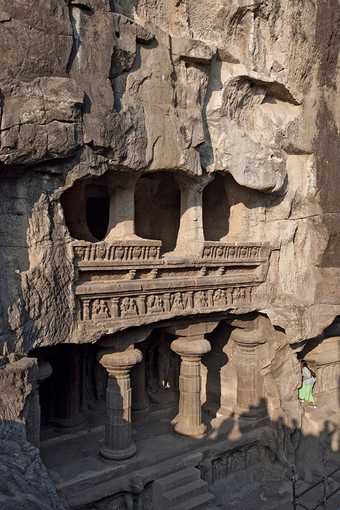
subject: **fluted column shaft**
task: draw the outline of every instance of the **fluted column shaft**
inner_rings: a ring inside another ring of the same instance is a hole
[[[113,353],[100,353],[98,356],[99,361],[108,373],[108,380],[106,396],[106,410],[107,414],[105,428],[105,441],[100,453],[105,457],[111,459],[118,460],[130,457],[136,452],[136,446],[132,439],[131,414],[131,383],[130,374],[131,368],[142,360],[142,355],[140,351],[136,349],[129,349],[123,352]]]
[[[206,428],[202,421],[201,398],[201,360],[202,356],[211,350],[210,343],[202,337],[183,337],[172,342],[171,349],[181,356],[181,364],[179,382],[180,397],[179,404],[179,411],[175,426],[175,431],[181,434],[189,436],[202,436],[205,432]]]

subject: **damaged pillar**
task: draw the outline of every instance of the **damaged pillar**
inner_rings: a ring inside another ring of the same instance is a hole
[[[52,369],[51,364],[45,361],[38,362],[37,378],[32,382],[32,391],[30,397],[29,411],[28,413],[26,430],[27,428],[27,438],[34,446],[39,447],[40,445],[41,417],[40,397],[39,392],[39,388],[40,384],[52,374]]]
[[[130,348],[122,352],[109,352],[105,351],[98,354],[98,359],[100,363],[108,372],[108,379],[106,397],[107,414],[105,428],[105,443],[101,450],[101,454],[108,459],[118,460],[128,458],[134,455],[136,451],[136,446],[132,439],[131,414],[131,387],[130,372],[133,366],[142,361],[142,354],[138,349]]]

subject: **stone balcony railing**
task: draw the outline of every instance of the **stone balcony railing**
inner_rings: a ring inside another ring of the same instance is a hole
[[[78,278],[75,290],[78,306],[78,335],[85,340],[88,334],[108,334],[128,327],[148,324],[181,316],[227,311],[231,309],[250,309],[256,288],[265,281],[268,269],[270,250],[268,246],[259,244],[229,244],[207,241],[203,242],[196,255],[187,257],[177,256],[175,252],[161,257],[161,241],[137,239],[137,240],[92,243],[86,242],[75,242],[73,247]]]

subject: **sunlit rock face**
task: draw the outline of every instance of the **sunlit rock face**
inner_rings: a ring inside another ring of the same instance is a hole
[[[28,439],[39,447],[40,430],[53,424],[82,424],[81,416],[93,400],[103,401],[108,378],[107,407],[113,411],[106,427],[104,450],[114,458],[136,450],[132,438],[134,411],[158,405],[180,406],[177,431],[203,431],[204,410],[214,414],[216,437],[219,417],[248,415],[249,408],[256,407],[250,419],[277,422],[282,419],[291,437],[299,427],[316,436],[324,425],[322,415],[305,419],[296,394],[302,378],[298,354],[314,367],[320,404],[336,426],[338,409],[340,286],[340,153],[339,136],[340,124],[338,55],[340,46],[338,1],[318,2],[303,0],[0,0],[0,251],[1,273],[0,312],[0,375],[16,403],[3,399],[2,421],[18,422],[28,430]],[[298,445],[291,440],[289,454],[281,442],[278,448],[286,461]],[[25,463],[38,465],[31,451],[24,450]],[[140,484],[115,489],[136,495]],[[121,430],[115,429],[118,413],[125,414]],[[13,370],[20,375],[21,386],[7,375]],[[121,502],[130,509],[132,499],[125,495]],[[153,500],[164,507],[156,488]],[[35,375],[30,363],[41,366]],[[150,485],[143,501],[151,498]],[[187,382],[194,371],[196,383]],[[21,438],[16,448],[26,449]],[[178,381],[189,385],[185,393]],[[326,396],[331,393],[332,413]],[[48,362],[51,372],[42,369]]]

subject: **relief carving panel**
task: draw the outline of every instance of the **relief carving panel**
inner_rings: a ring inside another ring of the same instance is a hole
[[[127,320],[148,315],[154,315],[158,316],[167,315],[178,315],[192,313],[222,311],[229,307],[236,306],[245,306],[251,303],[254,287],[249,286],[245,287],[232,287],[194,291],[173,292],[169,292],[158,294],[145,294],[133,295],[122,297],[116,296],[90,299],[85,297],[81,297],[81,321],[120,319]]]
[[[154,322],[172,317],[228,311],[228,309],[240,307],[250,309],[256,287],[266,280],[270,250],[266,245],[234,245],[216,242],[205,242],[202,249],[202,256],[185,259],[161,258],[161,241],[137,240],[117,241],[109,244],[104,242],[99,243],[79,242],[73,245],[76,266],[80,280],[76,287],[79,306],[78,326],[84,333],[89,326],[91,330],[113,329]]]

